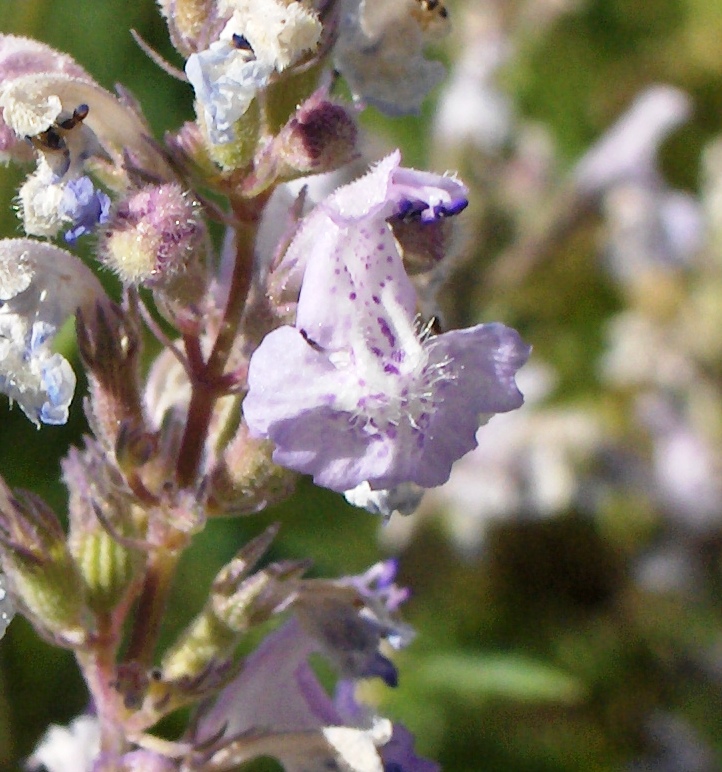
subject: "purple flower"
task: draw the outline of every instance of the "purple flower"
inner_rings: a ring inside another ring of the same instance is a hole
[[[393,153],[362,179],[339,189],[306,218],[279,267],[291,285],[302,279],[295,326],[284,326],[267,335],[251,359],[244,413],[251,432],[275,442],[274,462],[313,476],[317,484],[343,492],[367,481],[373,491],[411,482],[426,488],[440,485],[448,479],[452,463],[476,446],[475,429],[490,415],[515,409],[523,403],[513,377],[530,353],[516,332],[500,324],[486,324],[433,337],[417,327],[416,293],[406,272],[388,219],[399,218],[431,224],[464,209],[466,189],[453,179],[399,167],[399,154]]]
[[[415,754],[413,749],[414,737],[403,725],[395,724],[391,739],[381,750],[381,754],[384,765],[384,772],[439,772],[440,766],[436,763],[427,759],[420,758]]]
[[[88,176],[82,176],[69,182],[64,186],[60,209],[61,216],[71,221],[72,225],[65,233],[64,238],[70,244],[74,244],[80,236],[93,231],[97,225],[106,223],[109,219],[110,199],[102,190],[97,190]]]
[[[198,746],[208,748],[209,742],[215,737],[218,756],[237,765],[256,757],[270,755],[278,759],[287,772],[298,772],[303,769],[348,769],[357,772],[383,772],[377,748],[391,738],[391,723],[383,719],[367,720],[365,714],[349,717],[343,715],[315,676],[307,658],[318,648],[316,642],[305,633],[296,620],[292,620],[268,636],[256,651],[247,659],[241,672],[219,695],[215,703],[200,719],[195,739]]]

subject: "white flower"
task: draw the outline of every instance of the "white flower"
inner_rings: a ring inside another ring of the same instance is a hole
[[[33,770],[45,769],[49,772],[90,772],[92,765],[100,750],[100,727],[96,717],[83,715],[76,718],[66,727],[52,724],[27,762],[28,769]]]
[[[26,239],[0,240],[0,390],[18,403],[23,411],[34,423],[59,424],[66,423],[76,381],[75,376],[68,362],[50,348],[53,338],[64,321],[80,307],[89,308],[105,296],[101,285],[92,272],[76,257],[55,246]]]

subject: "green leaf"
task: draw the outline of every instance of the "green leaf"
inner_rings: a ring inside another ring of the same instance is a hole
[[[555,667],[518,654],[495,654],[485,655],[463,654],[446,654],[427,658],[421,665],[419,678],[431,688],[453,692],[462,698],[475,700],[497,698],[528,702],[547,702],[576,703],[583,699],[585,690],[579,680]]]

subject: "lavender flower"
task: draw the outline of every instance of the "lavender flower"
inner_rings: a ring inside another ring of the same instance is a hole
[[[381,753],[384,764],[384,772],[439,772],[440,766],[434,762],[418,757],[415,753],[413,747],[413,736],[403,725],[395,724],[392,736],[388,743],[383,747]]]
[[[212,763],[237,764],[260,755],[271,755],[280,760],[287,772],[315,769],[342,769],[354,772],[380,772],[391,768],[404,772],[433,772],[437,767],[413,755],[413,738],[407,731],[373,715],[366,707],[355,700],[356,679],[392,673],[394,666],[376,651],[383,636],[395,647],[407,644],[411,630],[396,619],[395,612],[408,594],[393,583],[397,565],[390,560],[371,567],[365,574],[336,582],[314,580],[302,582],[294,607],[297,617],[270,634],[246,662],[241,672],[220,694],[215,703],[201,717],[194,740],[197,748],[211,747]],[[334,699],[330,698],[317,679],[308,661],[313,653],[323,653],[345,676],[338,684]],[[383,673],[372,666],[368,672],[365,666],[373,661],[372,651],[384,662]]]
[[[373,491],[411,482],[427,488],[447,481],[452,463],[476,446],[475,431],[490,415],[518,408],[523,401],[513,378],[530,353],[516,332],[500,324],[482,325],[433,337],[418,328],[415,318],[416,294],[406,273],[388,218],[397,217],[431,223],[462,210],[466,203],[464,187],[454,180],[400,167],[398,152],[385,159],[369,174],[335,193],[308,216],[287,251],[280,270],[287,270],[289,283],[297,280],[305,262],[295,325],[281,327],[268,335],[251,359],[244,415],[252,431],[275,442],[274,462],[313,476],[317,484],[344,492],[367,481]]]

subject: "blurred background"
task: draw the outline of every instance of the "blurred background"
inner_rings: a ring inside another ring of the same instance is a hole
[[[712,0],[448,0],[454,30],[433,52],[449,66],[449,77],[417,117],[393,121],[370,109],[362,116],[370,158],[400,145],[406,165],[442,171],[455,168],[471,189],[471,203],[447,267],[438,310],[446,327],[496,320],[516,326],[535,351],[519,379],[528,404],[514,414],[494,418],[479,434],[480,449],[457,464],[449,484],[428,494],[419,513],[385,525],[332,494],[303,483],[292,500],[261,515],[211,523],[182,565],[169,618],[168,640],[200,606],[211,577],[242,543],[276,519],[284,523],[271,557],[312,558],[316,576],[358,573],[382,556],[399,556],[401,582],[414,590],[405,612],[419,636],[397,659],[402,680],[397,690],[372,687],[366,696],[417,734],[419,750],[450,772],[595,772],[618,770],[706,772],[722,769],[722,290],[722,6]],[[167,77],[138,49],[128,30],[133,28],[172,63],[180,66],[152,0],[1,0],[0,31],[32,36],[71,54],[107,89],[120,82],[137,96],[158,138],[192,116],[191,89]],[[46,645],[17,617],[0,646],[0,769],[17,769],[49,723],[65,724],[86,707],[86,694],[71,657]],[[64,512],[58,460],[85,430],[80,386],[68,426],[37,431],[19,412],[0,405],[0,469],[10,485],[33,489]],[[12,201],[25,169],[0,168],[0,234],[21,235]],[[72,352],[72,329],[62,344]]]

